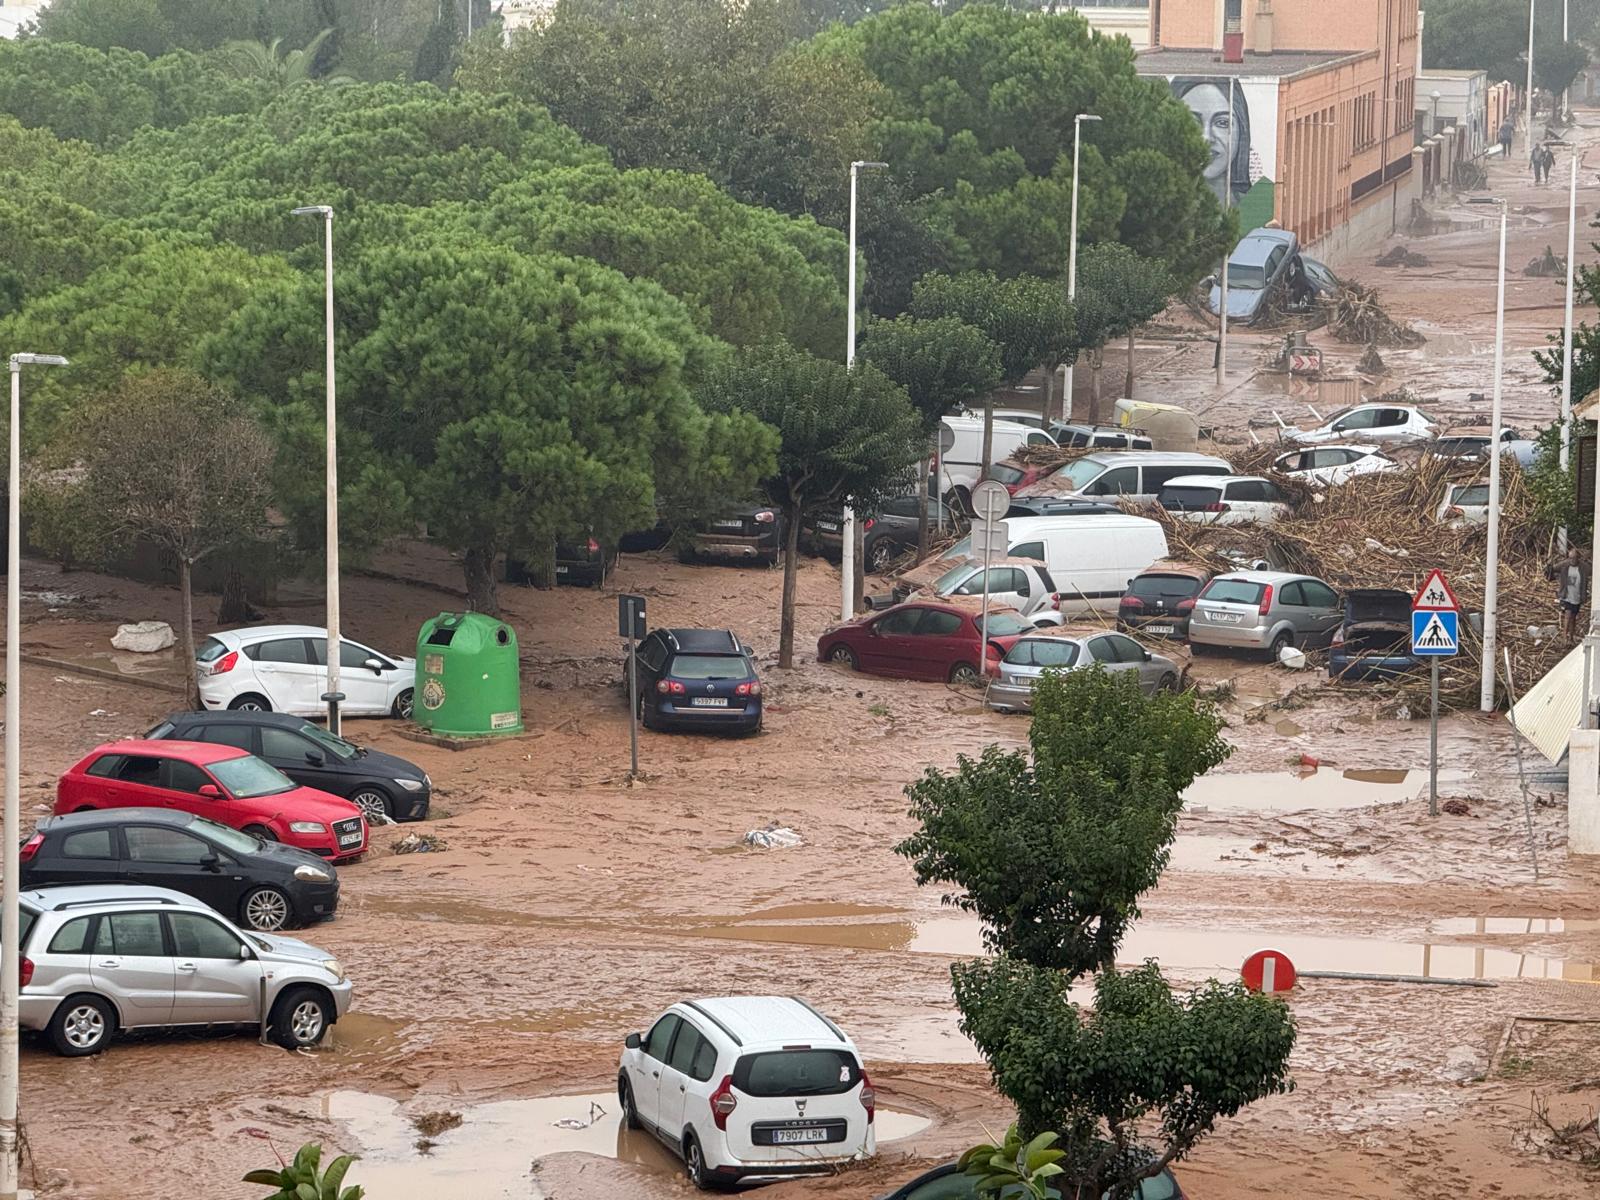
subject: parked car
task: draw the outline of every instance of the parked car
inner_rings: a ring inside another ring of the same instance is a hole
[[[997,1193],[979,1194],[976,1189],[978,1178],[964,1174],[958,1161],[941,1165],[919,1175],[897,1189],[878,1198],[878,1200],[990,1200],[1020,1200],[1024,1193],[1004,1188]],[[1161,1172],[1139,1182],[1135,1191],[1131,1194],[1132,1200],[1185,1200],[1185,1194],[1170,1169],[1164,1168]],[[1047,1186],[1047,1197],[1051,1200],[1060,1200],[1061,1192]]]
[[[1398,589],[1358,588],[1346,592],[1343,618],[1333,637],[1329,652],[1328,673],[1330,678],[1356,681],[1392,678],[1420,668],[1424,662],[1410,652],[1412,594]]]
[[[995,408],[992,412],[993,420],[1002,420],[1035,428],[1048,430],[1048,423],[1042,413],[1034,410],[1017,408]],[[983,410],[980,405],[973,414],[981,419]]]
[[[77,813],[43,818],[20,851],[22,887],[31,889],[48,885],[115,884],[168,888],[189,895],[248,928],[266,932],[315,922],[334,916],[340,888],[334,866],[303,850],[260,839],[202,817],[166,809],[132,808]]]
[[[616,547],[604,547],[591,536],[582,542],[558,542],[555,549],[555,584],[562,584],[601,587],[605,578],[615,567],[618,556]],[[507,554],[503,572],[504,581],[510,584],[526,586],[536,583],[536,569],[534,564],[516,555]]]
[[[942,419],[940,431],[941,447],[939,461],[942,473],[937,492],[951,504],[967,512],[971,511],[970,495],[982,477],[983,417],[979,416],[949,416]],[[1055,446],[1054,439],[1042,429],[1028,425],[996,419],[992,422],[990,463],[1002,463],[1023,445]]]
[[[1006,558],[992,561],[987,572],[989,603],[993,606],[1013,608],[1034,623],[1043,620],[1050,624],[1060,624],[1060,601],[1048,569],[1038,559]],[[983,597],[985,585],[984,567],[981,560],[969,557],[961,560],[931,585],[930,592],[939,598],[958,597]]]
[[[1489,448],[1493,439],[1489,426],[1458,426],[1444,429],[1426,449],[1426,455],[1431,458],[1466,463],[1487,462]],[[1516,430],[1509,427],[1502,427],[1500,439],[1503,453],[1514,453],[1512,443],[1533,444]]]
[[[1062,448],[1080,448],[1084,447],[1137,450],[1154,450],[1153,441],[1144,430],[1116,425],[1053,422],[1046,427]]]
[[[1326,266],[1301,254],[1297,236],[1291,231],[1257,228],[1243,237],[1228,258],[1228,310],[1230,322],[1253,325],[1272,311],[1275,305],[1288,309],[1298,307],[1303,301],[1337,288],[1337,280]],[[1208,297],[1208,308],[1214,316],[1221,310],[1221,278],[1213,278]]]
[[[1436,436],[1440,424],[1421,409],[1414,406],[1379,402],[1359,405],[1336,415],[1320,426],[1309,430],[1287,428],[1280,431],[1282,441],[1305,445],[1348,442],[1352,439],[1365,443],[1389,445],[1426,441]]]
[[[1014,497],[1006,515],[1007,521],[1018,517],[1041,516],[1089,515],[1122,515],[1122,510],[1119,505],[1107,501],[1065,497],[1033,496]]]
[[[1490,485],[1486,481],[1461,484],[1447,484],[1444,497],[1435,512],[1435,520],[1452,528],[1487,524],[1489,515]]]
[[[1373,445],[1346,444],[1342,445],[1319,445],[1313,448],[1294,450],[1279,456],[1274,462],[1274,470],[1311,483],[1327,486],[1341,484],[1356,476],[1400,469],[1400,464]]]
[[[424,770],[397,756],[359,746],[306,720],[286,714],[242,711],[225,713],[186,712],[171,714],[144,734],[151,740],[171,739],[234,746],[264,760],[297,783],[347,800],[359,808],[369,824],[421,820],[427,816],[431,797],[431,779]]]
[[[58,815],[99,809],[160,808],[190,813],[268,840],[284,843],[336,862],[360,856],[367,850],[368,828],[361,811],[347,800],[297,784],[268,763],[236,747],[197,742],[129,740],[103,744],[74,765],[59,780],[54,811]]]
[[[1180,639],[1187,638],[1191,616],[1196,598],[1212,576],[1212,570],[1199,565],[1177,562],[1157,562],[1134,578],[1118,604],[1118,627],[1126,631],[1135,631],[1147,635]]]
[[[1172,515],[1187,522],[1203,524],[1232,525],[1250,523],[1270,523],[1288,515],[1291,509],[1274,483],[1260,476],[1213,475],[1178,476],[1168,482],[1158,497],[1158,503]]]
[[[161,887],[103,884],[28,890],[20,895],[20,1026],[44,1032],[57,1053],[74,1058],[99,1053],[121,1031],[154,1027],[260,1024],[265,1004],[268,1036],[287,1049],[315,1046],[349,1008],[353,988],[340,963],[323,949],[274,934],[245,933],[195,898]]]
[[[645,1033],[629,1033],[625,1040],[616,1081],[623,1126],[647,1130],[683,1159],[689,1180],[701,1190],[746,1180],[832,1172],[845,1163],[875,1154],[875,1092],[855,1045],[836,1024],[799,999],[783,996],[741,996],[682,1001],[671,1006]]]
[[[862,547],[864,566],[869,573],[881,574],[889,570],[898,559],[914,551],[918,541],[918,497],[912,493],[891,498],[883,502],[876,513],[862,519]],[[813,516],[802,526],[801,541],[812,552],[837,559],[842,551],[842,514],[835,510]],[[944,523],[946,531],[961,535],[970,527],[967,518],[955,506],[945,506]],[[928,495],[923,501],[927,508],[930,531],[934,534],[938,532],[940,501]]]
[[[867,673],[959,683],[978,681],[981,669],[990,674],[1015,639],[1034,627],[1017,611],[991,604],[988,613],[988,646],[981,649],[981,601],[970,598],[938,600],[912,600],[882,612],[863,616],[828,630],[818,641],[818,662],[836,662]]]
[[[624,663],[624,670],[635,672],[640,722],[649,730],[685,729],[724,730],[746,733],[759,733],[763,722],[762,687],[754,666],[752,650],[728,630],[656,629],[635,646],[633,660]]]
[[[1233,466],[1221,457],[1193,452],[1127,451],[1108,450],[1092,453],[1067,464],[1036,486],[1032,494],[1053,494],[1089,497],[1107,496],[1121,500],[1146,503],[1153,502],[1170,480],[1181,476],[1204,475],[1233,475]]]
[[[1269,571],[1242,571],[1215,576],[1205,587],[1194,604],[1188,638],[1198,654],[1201,647],[1220,647],[1264,651],[1271,661],[1282,649],[1291,646],[1311,649],[1327,647],[1345,612],[1339,595],[1324,582],[1311,576]]]
[[[1029,634],[1014,641],[999,665],[999,676],[988,688],[986,703],[989,708],[1002,712],[1031,711],[1033,683],[1048,669],[1073,670],[1098,665],[1113,673],[1136,673],[1141,689],[1148,695],[1160,690],[1176,690],[1183,671],[1171,658],[1154,654],[1123,633],[1108,631],[1098,626],[1075,626]]]
[[[280,625],[254,627],[216,633],[206,639],[196,653],[201,701],[207,710],[281,711],[303,715],[321,714],[327,707],[320,698],[327,691],[326,630],[317,627]],[[347,638],[341,638],[340,689],[346,697],[340,709],[345,716],[388,715],[409,720],[412,711],[415,659],[383,653]]]
[[[1039,465],[1023,465],[1012,462],[997,462],[990,467],[989,478],[1003,485],[1013,495],[1028,488],[1049,474],[1054,469]]]
[[[778,562],[784,543],[784,522],[776,507],[763,503],[755,502],[725,506],[686,535],[679,545],[679,560],[688,563],[703,558],[752,560],[771,566]]]

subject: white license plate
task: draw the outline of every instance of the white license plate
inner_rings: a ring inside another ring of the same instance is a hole
[[[565,566],[558,566],[556,568],[556,573],[559,575],[564,575],[569,573],[569,567]]]
[[[774,1144],[793,1144],[822,1143],[827,1141],[827,1130],[820,1128],[810,1129],[782,1129],[774,1130],[772,1134]]]
[[[359,831],[351,834],[341,834],[338,839],[340,847],[360,845],[361,841],[361,835]]]
[[[1148,624],[1144,627],[1144,631],[1156,634],[1171,634],[1176,632],[1176,626],[1165,624]]]
[[[713,528],[724,529],[739,530],[743,530],[743,522],[738,520],[720,520],[711,522]]]
[[[839,524],[831,522],[818,522],[818,527],[820,531],[832,533],[838,532],[840,528]]]
[[[728,700],[724,697],[695,697],[691,699],[691,705],[695,707],[717,707],[724,708],[728,707]]]
[[[1210,614],[1210,618],[1213,622],[1226,624],[1241,624],[1245,618],[1243,614],[1223,612],[1215,612]]]

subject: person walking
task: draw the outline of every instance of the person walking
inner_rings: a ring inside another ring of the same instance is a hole
[[[1515,130],[1513,122],[1509,118],[1502,123],[1499,129],[1497,138],[1503,158],[1509,158]]]
[[[1546,184],[1550,181],[1551,173],[1555,163],[1555,156],[1553,151],[1548,144],[1543,147],[1543,173]]]
[[[1544,150],[1542,146],[1536,145],[1531,149],[1530,162],[1535,185],[1543,183]]]
[[[1546,577],[1557,584],[1557,596],[1562,612],[1562,630],[1570,638],[1575,639],[1578,635],[1578,622],[1589,583],[1587,566],[1583,563],[1580,549],[1573,545],[1564,557],[1546,567]]]

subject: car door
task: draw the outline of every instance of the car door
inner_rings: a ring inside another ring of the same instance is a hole
[[[1261,484],[1255,481],[1246,480],[1231,482],[1225,485],[1222,501],[1226,508],[1218,517],[1218,524],[1234,525],[1249,522],[1258,522],[1267,519],[1267,506],[1261,502]]]
[[[917,624],[926,610],[919,606],[908,606],[894,610],[871,624],[867,636],[859,640],[860,653],[858,657],[863,668],[884,674],[917,677],[916,665],[919,657],[919,644],[915,636]]]
[[[1113,468],[1105,472],[1092,481],[1084,491],[1085,495],[1101,495],[1114,496],[1137,493],[1139,489],[1138,468],[1130,466]]]
[[[1369,437],[1381,442],[1388,442],[1405,439],[1412,435],[1409,410],[1401,408],[1382,408],[1377,411]]]
[[[201,788],[217,784],[200,766],[181,760],[168,757],[160,760],[163,806],[196,815],[211,817],[221,801],[220,788],[218,797],[200,795]]]
[[[241,958],[241,947],[247,945],[238,933],[212,918],[197,913],[171,912],[164,915],[173,950],[174,982],[172,1020],[174,1024],[254,1022],[260,1020],[262,965],[256,957]]]
[[[23,885],[29,887],[44,884],[84,884],[121,882],[123,868],[121,844],[116,828],[107,828],[75,831],[48,839],[41,853],[24,866]]]
[[[684,1128],[686,1107],[698,1091],[692,1072],[693,1065],[707,1043],[702,1034],[687,1020],[683,1020],[680,1024],[667,1061],[661,1071],[658,1105],[659,1119],[658,1124],[666,1136],[676,1139]]]
[[[1342,434],[1359,430],[1364,434],[1372,429],[1377,417],[1377,409],[1370,407],[1356,408],[1333,423],[1330,430],[1335,434]]]
[[[1106,634],[1115,647],[1120,664],[1125,664],[1139,679],[1141,689],[1146,695],[1154,693],[1161,677],[1169,671],[1165,664],[1156,662],[1135,639],[1119,634]]]
[[[1307,621],[1317,645],[1326,647],[1331,641],[1335,630],[1342,624],[1344,611],[1343,601],[1335,590],[1318,580],[1304,580],[1302,584],[1302,594],[1306,605]]]
[[[232,859],[201,838],[169,825],[127,825],[123,830],[127,856],[123,868],[123,879],[131,884],[170,888],[191,896],[222,912],[235,912],[244,881]]]
[[[246,655],[251,658],[257,678],[274,710],[305,715],[320,712],[323,706],[320,699],[325,681],[325,669],[314,664],[306,639],[301,637],[268,640],[245,648]]]
[[[163,785],[162,759],[156,754],[126,754],[107,777],[104,791],[110,804],[117,807],[171,807],[170,799]]]
[[[932,608],[925,610],[916,630],[916,640],[919,657],[916,664],[916,677],[941,681],[946,680],[952,667],[959,662],[965,662],[981,670],[983,665],[975,616],[969,618],[955,612]]]
[[[666,1064],[674,1037],[682,1021],[675,1013],[668,1013],[659,1019],[642,1040],[639,1053],[629,1067],[629,1080],[636,1110],[645,1122],[653,1126],[660,1126],[659,1092],[662,1072]]]
[[[1100,665],[1109,673],[1121,675],[1133,672],[1137,679],[1136,664],[1124,660],[1119,650],[1118,642],[1131,639],[1120,639],[1115,635],[1106,634],[1089,638],[1087,644],[1092,661]]]
[[[125,1026],[142,1026],[170,1024],[176,970],[159,911],[126,911],[100,915],[94,934],[89,966],[96,985],[117,999]]]
[[[293,730],[272,726],[264,726],[259,729],[260,757],[297,783],[342,796],[344,791],[339,775],[337,762],[331,760],[325,751],[309,738]]]
[[[341,639],[339,690],[346,696],[340,707],[349,715],[386,715],[390,709],[388,701],[395,664],[368,648],[345,639]],[[308,642],[312,661],[322,671],[321,682],[326,683],[326,638],[309,638]],[[320,706],[320,688],[316,699]],[[379,664],[375,669],[370,663]]]

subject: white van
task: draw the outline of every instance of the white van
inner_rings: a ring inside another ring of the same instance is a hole
[[[1123,514],[1012,518],[1005,522],[1008,534],[1008,557],[1034,559],[1045,563],[1060,601],[1059,611],[1040,611],[1029,618],[1036,624],[1061,624],[1067,616],[1094,611],[1115,613],[1131,579],[1169,553],[1163,526],[1151,519]],[[960,558],[970,554],[970,537],[946,551],[946,558]]]
[[[983,417],[975,416],[944,417],[941,422],[942,470],[940,494],[947,497],[954,491],[959,498],[960,506],[970,512],[970,494],[982,477]],[[996,418],[992,425],[991,464],[1003,462],[1022,445],[1056,446],[1054,439],[1042,429]]]
[[[1042,494],[1094,497],[1104,496],[1145,503],[1153,502],[1171,479],[1183,476],[1214,475],[1233,475],[1234,469],[1230,463],[1217,456],[1193,452],[1167,452],[1151,450],[1108,450],[1087,455],[1067,464],[1028,490]]]

